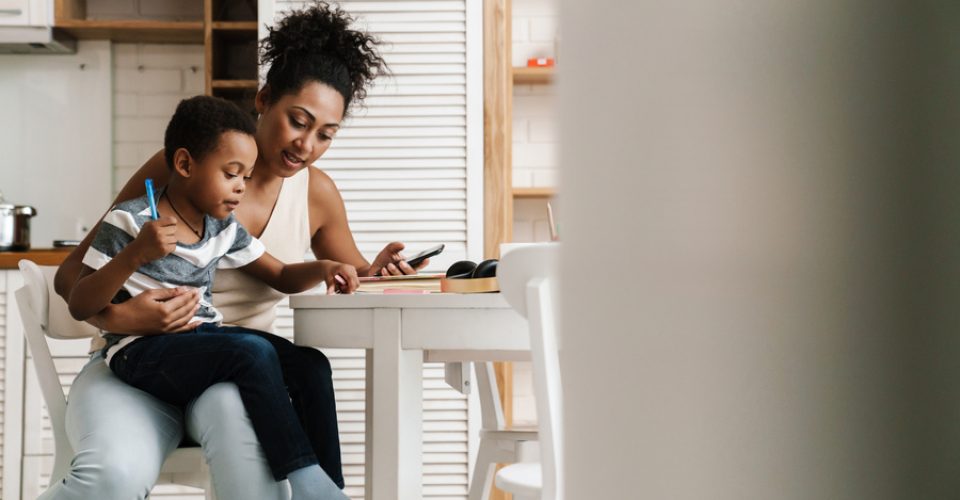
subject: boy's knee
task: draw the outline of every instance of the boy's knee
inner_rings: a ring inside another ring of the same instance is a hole
[[[304,347],[301,351],[307,360],[307,364],[310,369],[329,379],[332,375],[332,367],[328,358],[320,351],[314,348]]]
[[[278,361],[278,357],[275,349],[269,341],[258,336],[252,335],[238,335],[235,341],[237,351],[249,358],[252,362],[257,363]]]

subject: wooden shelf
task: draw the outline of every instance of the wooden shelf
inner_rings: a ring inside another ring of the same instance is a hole
[[[211,23],[212,30],[248,31],[257,32],[258,28],[258,25],[256,21],[215,21]]]
[[[55,28],[77,39],[108,39],[115,42],[134,43],[178,43],[182,44],[191,43],[202,44],[204,40],[204,32],[203,21],[158,21],[136,20],[96,20],[62,19],[57,21]]]
[[[512,72],[513,84],[548,84],[552,83],[555,75],[555,67],[513,67]]]
[[[258,80],[212,80],[212,88],[217,89],[252,89],[256,90],[258,86]]]
[[[38,248],[20,252],[12,252],[6,251],[0,252],[0,270],[18,268],[18,262],[22,259],[30,260],[39,265],[60,265],[74,248],[72,247],[54,249],[44,248]]]
[[[542,188],[538,187],[536,188],[512,188],[513,198],[531,199],[544,198],[550,198],[555,197],[556,193],[554,188]]]

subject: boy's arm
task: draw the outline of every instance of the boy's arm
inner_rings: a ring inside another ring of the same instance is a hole
[[[322,260],[290,264],[285,264],[266,252],[261,257],[238,269],[262,281],[280,292],[288,294],[297,293],[310,289],[322,282],[326,282],[328,293],[338,291],[351,294],[359,285],[356,269],[350,265],[328,260]],[[339,282],[338,277],[344,282]]]
[[[143,265],[171,253],[176,248],[176,220],[172,217],[160,217],[162,218],[144,223],[135,239],[124,247],[96,270],[85,264],[69,296],[68,307],[71,314],[77,321],[84,321],[95,315],[105,308],[130,276]]]
[[[98,270],[94,270],[88,266],[84,265],[72,290],[68,304],[71,315],[78,321],[85,321],[98,313],[107,306],[128,278],[140,267],[137,261],[127,251],[128,247]]]

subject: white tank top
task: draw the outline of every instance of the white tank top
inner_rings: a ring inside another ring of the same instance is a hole
[[[276,205],[259,239],[265,246],[267,252],[284,263],[302,263],[309,249],[311,240],[308,204],[309,167],[289,178],[284,179]],[[238,326],[274,333],[275,306],[286,295],[253,278],[238,270],[216,270],[213,287],[213,304],[223,315],[223,324]]]

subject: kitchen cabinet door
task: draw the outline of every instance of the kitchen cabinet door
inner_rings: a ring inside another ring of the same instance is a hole
[[[30,16],[30,8],[31,0],[0,0],[0,26],[25,26],[29,24]]]

